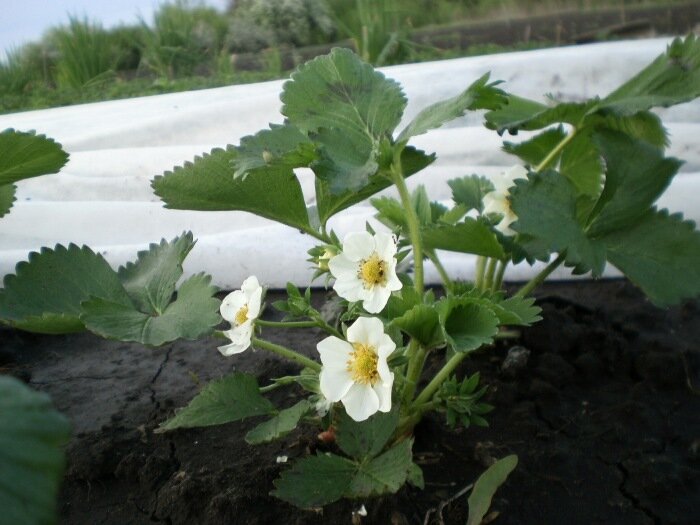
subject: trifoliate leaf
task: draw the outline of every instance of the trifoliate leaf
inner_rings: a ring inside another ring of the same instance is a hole
[[[434,307],[424,304],[418,304],[406,312],[401,316],[393,319],[392,324],[396,326],[416,340],[426,349],[431,349],[443,345],[445,341],[440,322],[438,313]]]
[[[360,460],[374,457],[380,453],[393,434],[399,420],[399,410],[396,405],[389,413],[378,412],[365,421],[359,422],[353,420],[343,411],[338,411],[336,423],[336,437],[338,445],[344,453],[353,458]]]
[[[507,99],[505,93],[496,87],[500,82],[488,83],[491,74],[487,73],[472,84],[459,95],[449,99],[435,103],[423,109],[400,134],[397,139],[397,143],[406,143],[412,137],[417,136],[437,128],[450,121],[460,117],[468,110],[488,109],[493,110],[499,108]]]
[[[13,204],[16,199],[15,194],[16,190],[16,186],[12,184],[7,184],[0,186],[0,218],[8,214]]]
[[[464,221],[453,226],[444,224],[424,228],[421,233],[425,247],[429,249],[438,249],[465,253],[469,253],[502,259],[504,255],[503,249],[489,226],[480,220],[467,217]]]
[[[176,300],[168,305],[159,315],[141,312],[132,306],[118,303],[102,298],[92,298],[82,303],[82,314],[80,318],[89,330],[105,338],[123,341],[134,341],[145,345],[158,346],[181,338],[195,340],[211,332],[214,326],[220,323],[219,309],[220,301],[212,296],[219,290],[210,284],[211,277],[204,274],[197,274],[184,281],[178,290]]]
[[[597,106],[598,101],[595,99],[580,103],[567,102],[554,105],[550,107],[537,102],[512,95],[508,95],[507,103],[499,109],[489,112],[485,115],[487,128],[496,130],[500,135],[507,131],[512,134],[517,134],[518,130],[534,130],[547,127],[553,124],[566,123],[577,126],[587,114]]]
[[[70,427],[66,418],[54,410],[48,395],[32,390],[19,381],[9,376],[0,376],[0,507],[2,511],[2,522],[9,524],[35,524],[54,523],[56,519],[56,501],[65,464],[64,447],[69,437]]]
[[[666,210],[651,210],[645,215],[637,219],[635,224],[629,228],[611,233],[602,239],[608,249],[608,260],[646,293],[653,303],[659,306],[666,306],[679,303],[683,299],[697,297],[700,293],[700,232],[696,231],[694,222],[683,221],[681,214],[669,215]]]
[[[269,129],[262,130],[254,135],[243,137],[236,149],[238,153],[233,160],[234,176],[239,177],[254,171],[260,171],[264,173],[269,168],[279,169],[283,168],[290,169],[309,165],[316,157],[314,144],[309,138],[295,127],[289,124],[279,125],[271,124]]]
[[[577,133],[562,151],[559,172],[571,181],[579,194],[595,199],[599,197],[603,189],[605,179],[604,168],[598,149],[592,139],[592,132],[589,128]]]
[[[307,457],[296,462],[293,467],[283,472],[281,476],[274,481],[275,490],[270,493],[276,497],[300,508],[320,507],[341,499],[349,488],[357,469],[356,465],[348,459],[332,454],[319,454],[315,456]]]
[[[47,174],[57,173],[66,163],[69,155],[62,149],[61,145],[43,135],[37,135],[33,132],[19,132],[12,129],[0,132],[0,185],[10,184],[20,180]]]
[[[494,312],[488,307],[479,303],[452,297],[444,298],[440,306],[440,315],[448,343],[456,352],[468,352],[476,349],[483,345],[491,343],[498,330],[499,321]]]
[[[601,106],[622,115],[630,115],[655,107],[666,107],[692,100],[700,95],[700,40],[693,34],[684,39],[676,38],[669,46],[667,51],[636,75],[606,97],[601,102]]]
[[[504,142],[503,149],[506,152],[517,156],[526,163],[532,166],[536,166],[543,161],[552,150],[565,138],[566,134],[562,126],[546,130],[526,141],[518,143],[508,142]]]
[[[605,266],[605,247],[598,241],[588,238],[577,218],[577,192],[571,183],[557,172],[551,170],[538,174],[530,174],[528,181],[517,179],[515,187],[511,189],[511,206],[518,219],[511,227],[518,232],[531,236],[538,243],[542,243],[551,251],[561,253],[566,251],[566,264],[575,267],[580,272],[591,270],[594,276],[600,276]]]
[[[403,485],[413,470],[412,453],[413,439],[406,439],[370,461],[359,463],[357,472],[344,496],[352,498],[365,498],[371,496],[397,492]]]
[[[592,214],[594,218],[588,229],[590,235],[600,235],[618,229],[623,229],[636,223],[638,217],[643,216],[668,186],[681,165],[681,161],[673,158],[664,158],[663,153],[655,147],[616,131],[601,131],[596,132],[595,141],[605,160],[606,168],[606,180],[603,192]]]
[[[475,175],[449,180],[448,184],[452,191],[452,198],[455,203],[463,205],[467,212],[474,209],[482,213],[483,209],[483,196],[487,193],[494,190],[493,184],[486,177]]]
[[[252,417],[272,414],[275,410],[273,405],[265,398],[261,396],[257,381],[253,376],[239,372],[235,373],[209,383],[190,402],[187,406],[180,410],[171,418],[160,425],[156,432],[163,432],[179,428],[203,427],[223,424]]]
[[[164,239],[158,244],[151,244],[148,249],[138,253],[138,258],[136,262],[130,262],[119,268],[118,273],[119,278],[136,306],[141,312],[153,315],[161,315],[169,303],[175,291],[176,284],[183,272],[182,263],[195,244],[191,231],[187,232],[169,242]]]
[[[67,248],[58,244],[54,249],[44,248],[39,252],[29,253],[28,261],[18,263],[15,275],[7,275],[4,280],[4,288],[0,290],[0,317],[16,328],[41,333],[69,333],[83,330],[84,326],[79,317],[82,312],[81,303],[91,297],[98,297],[126,307],[132,304],[116,274],[102,256],[85,246],[81,247],[71,244]]]
[[[154,178],[151,184],[155,192],[164,202],[167,208],[209,211],[234,210],[246,211],[301,229],[310,228],[304,197],[298,180],[291,169],[271,169],[262,174],[258,173],[245,178],[234,178],[232,163],[238,154],[234,148],[229,147],[225,150],[217,149],[194,160]]]
[[[258,425],[246,434],[245,439],[248,444],[254,445],[269,442],[279,438],[287,434],[296,428],[301,419],[314,409],[313,405],[308,400],[302,400],[291,407],[282,410],[269,420]]]
[[[490,506],[493,497],[498,488],[505,482],[507,478],[517,465],[519,458],[515,455],[510,455],[497,461],[488,468],[477,480],[468,499],[469,512],[468,516],[467,525],[480,525]]]

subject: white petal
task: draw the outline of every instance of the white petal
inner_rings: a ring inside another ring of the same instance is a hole
[[[369,313],[380,313],[386,305],[391,295],[391,290],[382,286],[375,285],[372,289],[369,297],[363,301],[363,308]]]
[[[393,236],[386,233],[380,232],[375,234],[374,238],[375,246],[375,250],[381,259],[387,262],[391,262],[394,259],[397,249]]]
[[[393,267],[389,272],[387,282],[385,286],[388,290],[392,291],[396,291],[402,289],[403,284],[398,277],[395,272]]]
[[[367,232],[353,232],[346,235],[343,241],[343,251],[349,260],[358,261],[368,258],[374,251],[375,246],[373,236]]]
[[[317,348],[324,368],[335,369],[341,369],[346,370],[347,366],[347,362],[350,358],[353,351],[353,346],[346,341],[334,336],[330,336],[317,343]]]
[[[247,304],[247,298],[245,294],[242,290],[235,290],[227,295],[222,302],[220,309],[221,316],[227,321],[232,324],[234,323],[234,319],[239,310]]]
[[[261,308],[261,303],[263,288],[258,286],[255,290],[253,290],[249,296],[248,309],[248,319],[254,320],[259,316]]]
[[[352,261],[342,253],[337,255],[328,261],[328,266],[331,273],[336,279],[340,279],[345,278],[345,279],[356,278],[359,270],[359,265],[358,261]]]
[[[256,276],[250,276],[241,284],[241,290],[249,297],[251,297],[251,294],[256,290],[261,287]]]
[[[347,338],[350,343],[360,343],[371,346],[375,348],[379,347],[383,339],[384,333],[384,325],[380,319],[372,317],[360,317],[347,329]]]
[[[504,178],[509,181],[511,186],[513,185],[515,180],[520,179],[527,179],[528,171],[523,166],[519,165],[515,165],[507,170],[504,174]]]
[[[389,381],[385,383],[386,382],[379,382],[374,385],[373,389],[378,398],[379,402],[378,410],[382,412],[388,412],[391,410],[392,394],[393,376],[393,372]]]
[[[241,353],[247,349],[250,345],[250,340],[246,343],[237,343],[233,342],[227,345],[221,346],[218,347],[218,351],[225,356],[229,356]]]
[[[490,192],[483,196],[483,206],[484,204],[483,214],[492,214],[490,213],[504,214],[508,208],[503,195],[497,192]]]
[[[369,385],[364,385],[353,383],[353,384],[341,401],[345,407],[346,411],[351,418],[356,421],[364,421],[379,410],[379,399],[373,388]]]
[[[356,277],[351,278],[343,278],[337,279],[333,286],[333,288],[340,297],[352,302],[361,300],[364,296],[364,288],[361,281]]]
[[[333,402],[341,400],[348,392],[354,384],[351,377],[346,369],[333,369],[324,367],[319,374],[319,380],[321,392],[325,398]]]

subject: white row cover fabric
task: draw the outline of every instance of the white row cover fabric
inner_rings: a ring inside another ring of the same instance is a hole
[[[278,288],[291,281],[300,286],[308,286],[312,272],[305,252],[314,245],[314,240],[287,227],[244,212],[203,212],[166,210],[150,188],[151,178],[215,147],[238,143],[240,138],[281,120],[279,95],[284,81],[268,82],[19,113],[0,116],[0,129],[35,130],[59,141],[70,154],[70,161],[61,173],[18,183],[18,199],[9,215],[0,220],[0,276],[14,271],[15,264],[40,247],[71,243],[86,244],[102,254],[115,267],[135,258],[136,252],[165,237],[169,239],[189,229],[199,241],[185,263],[185,275],[205,271],[213,275],[214,283],[224,289],[235,289],[251,273],[267,286]],[[665,51],[669,39],[651,39],[502,54],[383,68],[385,75],[400,82],[409,100],[401,128],[425,106],[457,94],[482,74],[491,71],[491,78],[503,80],[506,91],[540,101],[546,92],[561,100],[574,101],[608,93]],[[446,180],[473,173],[494,177],[518,160],[500,150],[503,140],[520,140],[528,134],[502,138],[483,127],[482,113],[472,113],[444,127],[412,140],[411,144],[439,156],[435,164],[410,179],[409,186],[425,185],[432,199],[449,201],[450,193]],[[670,154],[686,161],[659,204],[699,222],[700,161],[700,101],[657,111],[670,131]],[[372,222],[373,208],[361,203],[331,220],[331,227],[341,236],[350,231],[364,229],[365,221]],[[470,279],[473,275],[473,257],[445,252],[442,257],[447,270],[458,278]],[[523,264],[508,269],[507,280],[527,279],[540,269]],[[313,174],[308,170],[298,170],[308,204],[313,204]],[[437,273],[428,265],[427,282],[439,283]],[[570,278],[569,271],[561,267],[552,278]],[[606,276],[619,275],[614,268],[608,267]]]

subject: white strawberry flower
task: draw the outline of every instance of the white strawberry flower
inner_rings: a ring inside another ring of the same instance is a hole
[[[402,288],[402,284],[396,274],[396,242],[391,235],[384,233],[371,234],[367,232],[355,232],[347,234],[343,241],[342,252],[330,259],[328,263],[331,274],[337,279],[333,287],[339,296],[350,301],[363,301],[363,308],[370,313],[378,313],[385,307],[392,292]]]
[[[317,344],[318,349],[323,367],[319,376],[321,392],[327,400],[334,402],[341,401],[348,415],[355,421],[364,421],[377,411],[386,412],[391,411],[391,399],[394,376],[387,363],[387,359],[397,346],[384,331],[383,323],[377,318],[360,317],[347,329],[347,341],[334,336],[328,337]]]
[[[503,217],[494,227],[504,235],[512,236],[517,233],[509,227],[510,225],[517,220],[517,216],[512,210],[509,199],[510,194],[510,190],[515,184],[515,180],[527,178],[527,170],[519,165],[511,167],[493,182],[495,190],[484,195],[483,200],[484,207],[483,214],[498,214]]]
[[[236,290],[227,295],[220,307],[221,316],[231,324],[231,328],[222,333],[232,341],[230,344],[218,347],[219,351],[225,356],[229,356],[243,352],[250,346],[254,328],[254,322],[260,314],[263,289],[255,276],[250,276],[243,282],[240,290]]]

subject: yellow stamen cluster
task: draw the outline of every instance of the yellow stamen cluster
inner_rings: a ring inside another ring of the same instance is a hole
[[[386,263],[374,252],[369,258],[362,261],[359,268],[358,277],[363,281],[365,288],[370,288],[376,285],[383,285],[387,282],[386,269]]]
[[[377,369],[378,357],[375,351],[374,347],[368,346],[361,343],[352,343],[354,350],[351,355],[351,359],[347,363],[347,369],[351,376],[354,382],[362,384],[369,384],[373,386],[379,379],[379,374]]]
[[[239,309],[235,316],[234,320],[236,324],[237,325],[241,325],[247,321],[248,319],[248,306],[247,304],[245,305]]]

